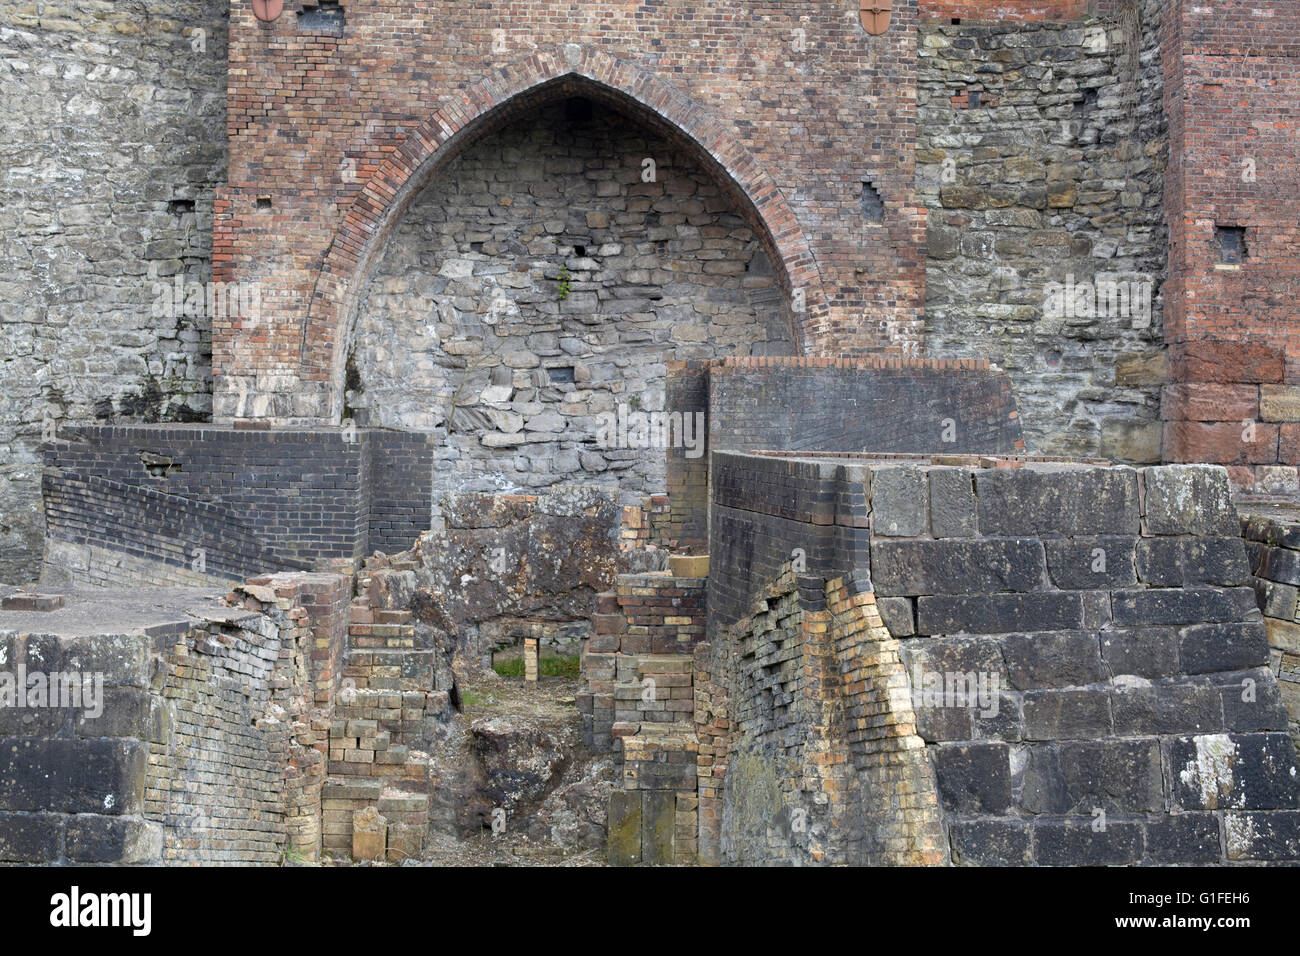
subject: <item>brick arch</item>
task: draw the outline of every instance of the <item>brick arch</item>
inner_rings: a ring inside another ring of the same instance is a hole
[[[714,119],[674,87],[640,69],[597,49],[569,44],[529,56],[446,98],[440,107],[408,135],[359,192],[336,231],[321,268],[302,327],[300,380],[319,383],[329,391],[331,419],[341,418],[345,353],[361,289],[391,230],[421,190],[456,156],[486,133],[543,102],[578,93],[618,107],[691,154],[709,170],[756,231],[787,297],[786,306],[796,348],[805,353],[828,312],[817,264],[791,210],[780,191],[755,158]],[[792,292],[804,291],[804,309],[795,312]]]

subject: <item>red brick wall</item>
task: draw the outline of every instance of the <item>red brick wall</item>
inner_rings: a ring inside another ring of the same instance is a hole
[[[968,20],[1003,21],[1036,21],[1071,20],[1091,11],[1097,7],[1097,0],[919,0],[919,15],[922,20],[939,20],[953,18]]]
[[[347,20],[343,37],[296,32],[300,2],[291,0],[273,24],[258,24],[246,4],[232,6],[229,87],[230,184],[217,203],[214,256],[218,279],[261,282],[263,314],[259,321],[213,320],[216,417],[338,420],[344,342],[358,285],[405,206],[446,160],[487,129],[554,96],[574,92],[611,101],[707,162],[759,228],[792,306],[800,289],[807,308],[790,313],[804,351],[823,354],[884,348],[900,352],[921,335],[924,215],[912,198],[915,110],[916,0],[896,0],[892,25],[882,37],[869,37],[847,2],[810,4],[796,0],[565,4],[544,0],[467,4],[445,0],[387,0],[344,4]],[[864,222],[861,183],[870,181],[885,201],[882,224]]]
[[[1165,460],[1221,462],[1238,466],[1233,478],[1248,485],[1261,466],[1300,464],[1292,434],[1299,428],[1290,412],[1298,396],[1288,388],[1300,380],[1300,181],[1300,74],[1294,66],[1300,49],[1300,5],[1290,0],[1217,0],[1213,3],[1174,0],[1164,25],[1163,50],[1171,149],[1166,201],[1171,243],[1169,279],[1164,288],[1166,339],[1171,343],[1173,386],[1165,391]],[[1223,267],[1215,240],[1216,225],[1245,227],[1247,254],[1240,266]]]

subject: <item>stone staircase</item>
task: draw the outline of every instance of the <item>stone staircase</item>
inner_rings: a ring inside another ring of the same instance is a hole
[[[394,863],[419,858],[423,850],[429,815],[428,755],[420,747],[426,744],[432,719],[445,719],[450,709],[448,693],[435,690],[435,650],[417,648],[411,611],[372,608],[370,578],[358,580],[359,595],[351,603],[348,643],[330,736],[326,783],[322,791],[323,847],[325,854],[359,860]]]

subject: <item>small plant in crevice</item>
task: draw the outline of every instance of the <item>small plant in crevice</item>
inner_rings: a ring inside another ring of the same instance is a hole
[[[563,301],[569,297],[571,290],[571,276],[566,266],[562,266],[557,279],[557,297],[558,301]]]

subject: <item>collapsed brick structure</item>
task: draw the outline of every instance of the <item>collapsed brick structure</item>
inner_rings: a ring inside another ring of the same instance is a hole
[[[256,21],[248,5],[166,0],[146,19],[109,3],[15,4],[0,25],[12,141],[36,158],[13,169],[1,207],[14,274],[0,353],[0,509],[0,575],[54,585],[241,585],[221,610],[54,638],[24,620],[0,638],[13,665],[104,655],[112,689],[103,733],[72,716],[2,713],[11,759],[0,774],[0,860],[242,862],[327,854],[393,862],[419,856],[437,815],[477,816],[423,753],[433,726],[456,721],[455,676],[427,640],[479,659],[520,636],[583,640],[587,690],[576,700],[588,744],[617,749],[625,775],[609,803],[610,860],[622,863],[1236,863],[1298,858],[1291,633],[1290,519],[1245,522],[1247,568],[1224,474],[1243,495],[1297,495],[1294,374],[1292,75],[1295,13],[1285,2],[1163,0],[894,0],[889,29],[871,34],[852,2],[666,3],[631,13],[615,5],[294,2],[271,24]],[[628,446],[597,437],[601,417],[703,416],[708,447]],[[170,279],[258,291],[256,312],[164,306]],[[926,704],[926,674],[997,681],[996,708]],[[29,104],[55,105],[99,150],[24,140]],[[1204,137],[1230,109],[1255,120],[1246,138]],[[667,550],[709,556],[708,573],[662,569]],[[1110,467],[1092,455],[1134,464],[1216,462],[1223,470]],[[69,768],[81,760],[105,770],[91,788]],[[1074,454],[1059,467],[1019,454]],[[68,342],[69,307],[88,331]]]

